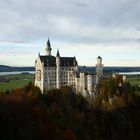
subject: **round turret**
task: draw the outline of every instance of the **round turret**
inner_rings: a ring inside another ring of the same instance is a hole
[[[99,55],[97,59],[97,64],[102,64],[102,59]]]
[[[96,70],[97,78],[96,79],[97,83],[100,81],[102,76],[103,76],[103,68],[102,59],[99,55],[97,58]]]

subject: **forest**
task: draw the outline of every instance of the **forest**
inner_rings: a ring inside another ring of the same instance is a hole
[[[91,96],[85,98],[81,94],[77,94],[69,87],[61,87],[61,89],[55,89],[47,91],[42,94],[40,90],[31,83],[26,86],[25,87],[3,92],[0,93],[0,140],[65,140],[128,140],[139,140],[140,136],[140,97],[136,95],[134,87],[129,84],[129,82],[123,83],[121,87],[117,84],[123,81],[118,78],[116,79],[109,79],[103,82],[100,87],[100,91],[94,100]]]

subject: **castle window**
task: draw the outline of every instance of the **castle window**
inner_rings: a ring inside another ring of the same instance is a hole
[[[41,79],[41,71],[39,70],[37,70],[36,75],[37,80],[40,81]]]

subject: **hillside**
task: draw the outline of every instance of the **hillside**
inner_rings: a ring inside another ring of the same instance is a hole
[[[98,98],[94,104],[90,105],[86,98],[81,95],[73,93],[71,89],[67,87],[64,87],[59,90],[51,90],[45,93],[46,94],[41,94],[39,88],[35,87],[30,83],[28,86],[8,92],[2,93],[0,95],[0,132],[1,130],[0,137],[1,140],[7,140],[11,139],[18,140],[65,140],[129,140],[139,140],[140,136],[140,114],[139,110],[140,106],[140,97],[136,96],[133,93],[129,94],[129,100],[120,95],[112,105],[107,102],[102,103]]]

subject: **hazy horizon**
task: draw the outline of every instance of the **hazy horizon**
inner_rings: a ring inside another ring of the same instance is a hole
[[[134,68],[132,67],[140,68],[140,66],[104,66],[104,68],[106,68],[110,67],[115,68],[116,67],[117,68],[121,67],[119,68],[123,67],[122,68],[128,67],[132,68],[130,67]],[[34,66],[29,65],[27,66],[20,66],[16,65],[18,66],[14,65],[16,66],[12,65],[14,66],[10,65],[2,65],[4,66],[17,67],[36,67]],[[93,68],[97,67],[93,65],[93,66],[85,66],[87,67],[95,67]],[[86,65],[79,65],[79,67],[83,67]],[[0,66],[2,66],[1,63]]]

